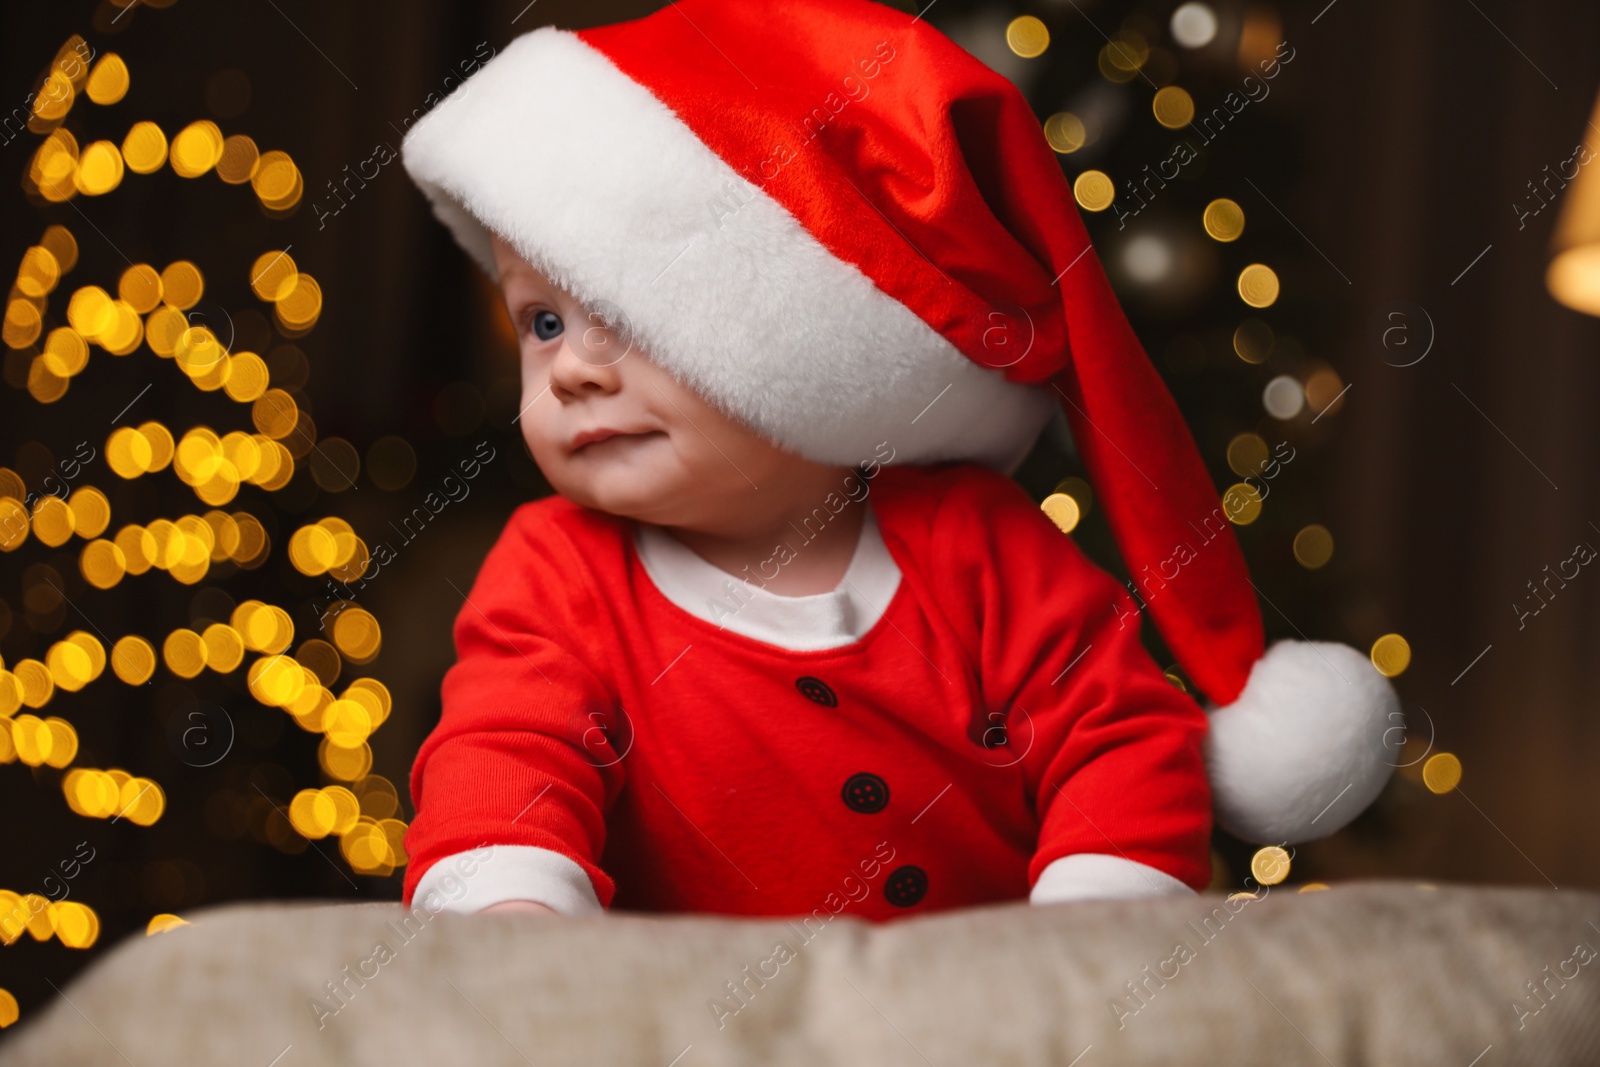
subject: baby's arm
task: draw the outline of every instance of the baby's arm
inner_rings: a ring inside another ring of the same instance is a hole
[[[1211,796],[1201,749],[1208,720],[1194,700],[1171,684],[1139,641],[1141,619],[1129,594],[1105,574],[1080,559],[1072,580],[1081,584],[1084,617],[1078,629],[1061,634],[1018,697],[1023,706],[1041,711],[1029,775],[1040,820],[1039,844],[1030,869],[1033,903],[1190,894],[1210,883]]]
[[[562,534],[518,511],[486,561],[454,624],[458,661],[445,676],[441,721],[420,747],[410,780],[417,811],[405,841],[410,858],[403,898],[437,911],[546,910],[569,915],[600,912],[609,902],[614,886],[597,864],[605,836],[604,814],[623,786],[624,768],[608,742],[617,704],[606,683],[576,651],[582,647],[576,615],[593,616],[583,565]]]
[[[1030,899],[1035,903],[1190,894],[1210,884],[1211,794],[1201,749],[1207,721],[1199,705],[1167,679],[1139,641],[1142,618],[1131,596],[1108,576],[1080,558],[1076,567],[1085,617],[1076,632],[1063,633],[1021,698],[1025,705],[1049,708],[1039,729],[1030,779],[1035,779],[1041,837],[1029,873],[1036,878]]]
[[[940,532],[946,552],[970,573],[956,578],[983,606],[970,638],[980,650],[981,683],[986,706],[1006,716],[1008,746],[1014,750],[1041,828],[1029,873],[1033,903],[1191,893],[1210,884],[1211,795],[1200,746],[1208,723],[1196,701],[1170,684],[1139,641],[1141,617],[1128,593],[1086,558],[1071,538],[1062,534],[1015,483],[987,473],[946,497]]]

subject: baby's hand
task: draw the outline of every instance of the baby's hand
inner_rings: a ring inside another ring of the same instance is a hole
[[[557,914],[553,909],[541,903],[525,900],[508,900],[482,909],[482,913],[497,912],[525,912]]]

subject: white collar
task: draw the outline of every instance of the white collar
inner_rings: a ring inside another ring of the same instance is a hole
[[[667,599],[685,611],[718,626],[779,647],[800,651],[838,647],[856,642],[877,623],[897,589],[902,575],[884,542],[872,508],[867,504],[858,544],[843,579],[833,591],[794,597],[776,594],[710,563],[660,527],[634,522],[634,537],[640,559],[650,579]]]

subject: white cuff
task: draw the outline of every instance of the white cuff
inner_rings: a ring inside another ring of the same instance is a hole
[[[1177,895],[1197,895],[1188,885],[1170,875],[1153,867],[1113,855],[1092,853],[1079,853],[1058,858],[1047,866],[1035,884],[1029,898],[1031,904],[1045,904],[1094,899],[1125,899]]]
[[[559,852],[535,846],[495,845],[447,856],[430,866],[417,882],[412,901],[424,901],[433,893],[443,904],[435,910],[469,914],[506,901],[523,900],[539,902],[566,916],[597,914],[604,912],[587,874],[577,862]]]

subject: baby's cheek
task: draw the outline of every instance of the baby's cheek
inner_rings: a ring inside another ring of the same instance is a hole
[[[542,455],[546,449],[546,445],[542,435],[531,418],[525,415],[520,423],[523,439],[530,453],[536,461],[543,462]]]
[[[554,428],[555,403],[546,391],[543,395],[525,394],[518,424],[524,441],[530,454],[542,469],[549,470],[550,465],[563,458],[564,454]]]

